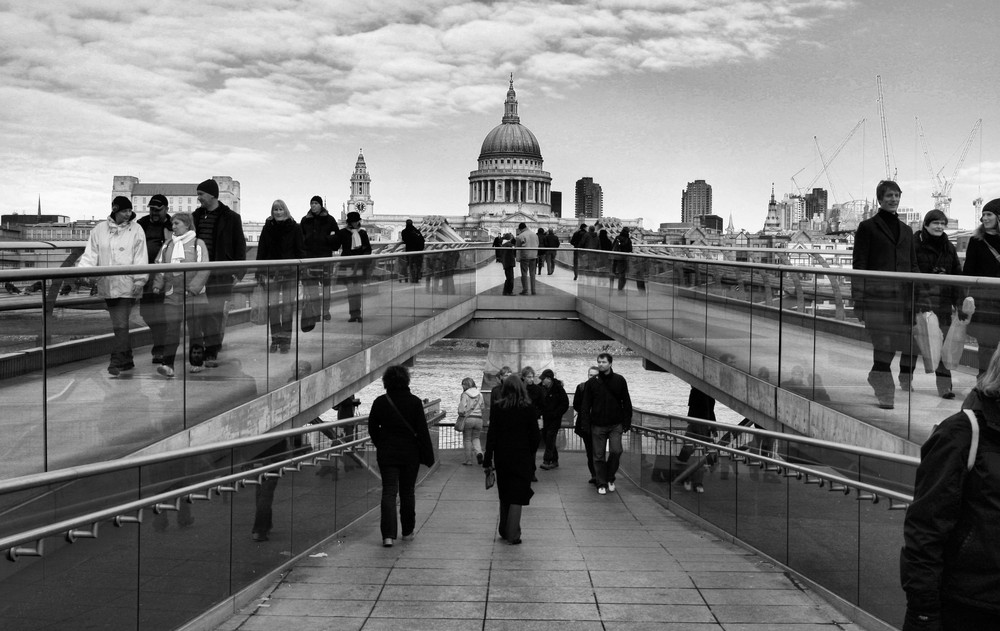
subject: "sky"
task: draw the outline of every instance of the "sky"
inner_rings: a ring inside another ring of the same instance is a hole
[[[521,122],[537,136],[553,190],[562,191],[564,215],[572,215],[575,180],[588,175],[603,187],[605,216],[642,219],[646,228],[680,220],[681,190],[696,178],[712,184],[714,212],[753,232],[762,228],[773,182],[777,197],[811,185],[829,189],[831,203],[873,197],[875,184],[886,175],[875,79],[881,75],[891,168],[903,189],[902,206],[929,211],[934,182],[917,133],[918,118],[935,172],[954,181],[952,213],[964,228],[974,227],[973,199],[1000,197],[1000,74],[993,26],[1000,14],[996,0],[886,2],[855,0],[577,0],[571,1],[367,0],[127,0],[0,0],[0,213],[35,212],[40,196],[43,212],[80,219],[107,215],[113,175],[132,175],[144,182],[197,182],[217,174],[240,181],[243,217],[262,222],[275,199],[284,199],[298,219],[317,193],[338,211],[350,195],[350,177],[361,148],[368,166],[376,214],[467,215],[469,178],[486,134],[501,121],[509,77],[513,73]],[[971,138],[965,163],[956,170],[963,148]]]

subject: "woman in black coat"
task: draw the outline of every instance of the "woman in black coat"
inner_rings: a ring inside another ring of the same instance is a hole
[[[396,499],[399,495],[399,519],[402,523],[403,541],[413,540],[415,524],[415,485],[420,464],[433,465],[433,450],[422,402],[418,397],[410,393],[409,386],[410,377],[406,367],[394,365],[387,368],[381,380],[387,392],[374,400],[369,417],[369,435],[377,450],[376,457],[382,480],[381,513],[381,534],[384,547],[391,547],[397,536]],[[422,460],[421,453],[426,454]]]
[[[504,380],[498,397],[491,402],[490,420],[485,451],[483,467],[489,469],[495,466],[500,507],[498,534],[513,545],[521,544],[520,518],[523,506],[528,505],[533,494],[531,483],[535,467],[534,460],[540,441],[540,434],[537,422],[537,410],[531,401],[523,381],[518,376],[509,376]]]
[[[257,282],[263,284],[266,277],[270,282],[268,288],[269,319],[271,338],[270,352],[289,353],[297,298],[297,269],[293,266],[267,268],[256,273]],[[292,218],[288,208],[283,200],[278,199],[273,202],[271,210],[271,217],[266,220],[260,236],[257,253],[257,260],[301,259],[305,257],[303,235],[299,224]]]
[[[371,261],[349,264],[340,264],[337,269],[338,276],[346,286],[349,306],[349,322],[362,322],[362,298],[363,290],[362,286],[366,278]],[[341,256],[352,256],[371,255],[372,249],[367,232],[361,226],[361,215],[357,212],[353,211],[347,214],[347,227],[339,231],[336,238],[337,244],[341,251]]]
[[[1000,229],[997,224],[1000,213],[1000,198],[989,201],[982,209],[981,224],[973,233],[967,247],[963,274],[969,276],[1000,277]],[[1000,292],[991,287],[972,287],[969,292],[975,303],[975,312],[971,318],[968,329],[968,334],[976,338],[979,346],[978,357],[979,374],[984,372],[1000,341]]]
[[[956,250],[943,230],[947,227],[948,219],[943,211],[935,209],[928,212],[925,216],[922,229],[915,234],[915,249],[918,267],[923,274],[962,275],[962,269]],[[919,312],[931,311],[936,315],[943,335],[947,336],[952,320],[953,309],[964,320],[964,315],[959,310],[965,293],[962,287],[943,283],[928,283],[917,287]],[[952,378],[950,370],[942,362],[935,368],[937,392],[942,398],[950,399],[956,398],[952,388]]]

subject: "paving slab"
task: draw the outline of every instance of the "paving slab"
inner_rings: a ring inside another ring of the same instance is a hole
[[[560,468],[546,473],[534,487],[536,494],[522,516],[522,545],[512,546],[496,535],[498,505],[495,490],[484,491],[480,469],[460,466],[462,454],[445,451],[439,469],[424,481],[418,494],[416,539],[382,548],[378,515],[369,515],[319,551],[328,556],[309,557],[293,567],[261,597],[218,627],[218,631],[254,631],[268,629],[377,631],[403,629],[410,631],[762,631],[860,630],[837,611],[763,559],[680,519],[623,479],[616,493],[600,496],[588,485],[582,453],[562,453]]]

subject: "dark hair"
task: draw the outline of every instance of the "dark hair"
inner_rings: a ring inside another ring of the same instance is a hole
[[[943,221],[947,224],[948,219],[945,213],[938,209],[933,209],[927,212],[923,220],[923,224],[924,228],[934,221]]]
[[[322,197],[318,195],[316,195],[311,198],[310,203],[310,204],[314,202],[318,202],[322,208],[324,206]]]
[[[598,360],[605,358],[607,359],[609,364],[613,364],[613,358],[611,354],[606,352],[601,352],[597,357]]]
[[[525,385],[519,377],[511,375],[504,380],[496,403],[497,407],[507,409],[531,406],[531,402]]]
[[[408,388],[410,381],[410,376],[406,367],[401,365],[392,365],[387,368],[382,377],[383,386],[387,390]]]
[[[585,229],[587,228],[587,224],[583,223],[581,223],[580,227],[581,229]]]
[[[891,180],[881,180],[877,186],[876,191],[876,198],[880,203],[887,191],[895,191],[901,195],[902,193],[901,189],[895,181]]]

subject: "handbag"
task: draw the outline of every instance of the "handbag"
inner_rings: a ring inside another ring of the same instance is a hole
[[[459,432],[463,432],[465,427],[466,417],[464,414],[459,414],[456,420],[454,425],[455,431]]]
[[[432,467],[435,461],[433,449],[429,440],[425,441],[421,440],[420,436],[394,403],[387,393],[385,397],[389,404],[406,427],[412,432],[418,443],[418,458],[420,463],[428,467]]]
[[[490,489],[495,485],[496,481],[496,474],[494,468],[491,467],[485,470],[485,489]]]
[[[260,325],[267,324],[269,320],[268,315],[268,301],[266,289],[263,285],[257,283],[251,295],[251,301],[250,320],[253,325]]]
[[[923,360],[925,372],[930,373],[934,372],[940,360],[943,338],[936,314],[932,311],[925,311],[916,315],[916,323],[913,328],[913,336]]]

